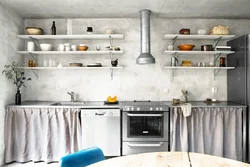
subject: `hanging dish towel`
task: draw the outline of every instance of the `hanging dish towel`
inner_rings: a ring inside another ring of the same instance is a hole
[[[183,113],[183,116],[186,117],[190,116],[191,114],[192,105],[189,103],[183,103],[185,104],[181,104],[180,106]]]

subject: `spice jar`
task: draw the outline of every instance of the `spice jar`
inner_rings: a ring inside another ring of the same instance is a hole
[[[220,57],[220,67],[226,67],[226,66],[225,59],[226,61],[225,57]]]

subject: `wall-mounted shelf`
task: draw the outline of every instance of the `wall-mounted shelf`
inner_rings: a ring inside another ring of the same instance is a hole
[[[33,39],[31,38],[36,39],[111,39],[109,38],[116,39],[122,39],[124,38],[123,34],[84,34],[82,35],[17,35],[17,37],[24,39]]]
[[[110,54],[117,55],[123,54],[123,51],[16,51],[20,54],[25,54],[42,55],[71,55],[69,54],[76,55],[84,55],[82,54],[87,55],[87,54],[90,55],[103,55],[108,54],[106,55]]]
[[[181,55],[209,55],[224,54],[231,54],[236,52],[232,51],[184,51],[176,50],[170,51],[166,50],[165,52],[164,50],[164,54],[168,55],[172,55],[176,54]]]
[[[176,67],[167,66],[162,67],[166,69],[171,69],[172,71],[172,81],[174,77],[174,75],[177,69],[182,69],[187,70],[185,69],[196,70],[213,70],[213,73],[214,81],[217,75],[220,71],[221,70],[228,70],[235,69],[235,67],[191,67],[193,66],[189,67],[178,66]]]
[[[227,40],[231,39],[235,37],[235,35],[188,35],[172,34],[165,34],[164,37],[164,39],[168,39],[172,40],[176,39],[180,39],[195,40],[215,40],[220,38],[222,40]]]

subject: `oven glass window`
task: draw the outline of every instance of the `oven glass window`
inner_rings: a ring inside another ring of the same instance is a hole
[[[163,137],[163,122],[164,116],[163,118],[163,113],[158,114],[140,113],[142,114],[130,114],[135,116],[128,116],[128,137]]]

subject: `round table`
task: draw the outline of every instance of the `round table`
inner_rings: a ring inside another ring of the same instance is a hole
[[[133,154],[135,155],[124,156],[113,158],[96,163],[89,166],[90,167],[144,167],[250,167],[250,164],[247,164],[242,162],[229,159],[220,157],[203,154],[194,153],[188,152],[152,152],[154,153]]]

